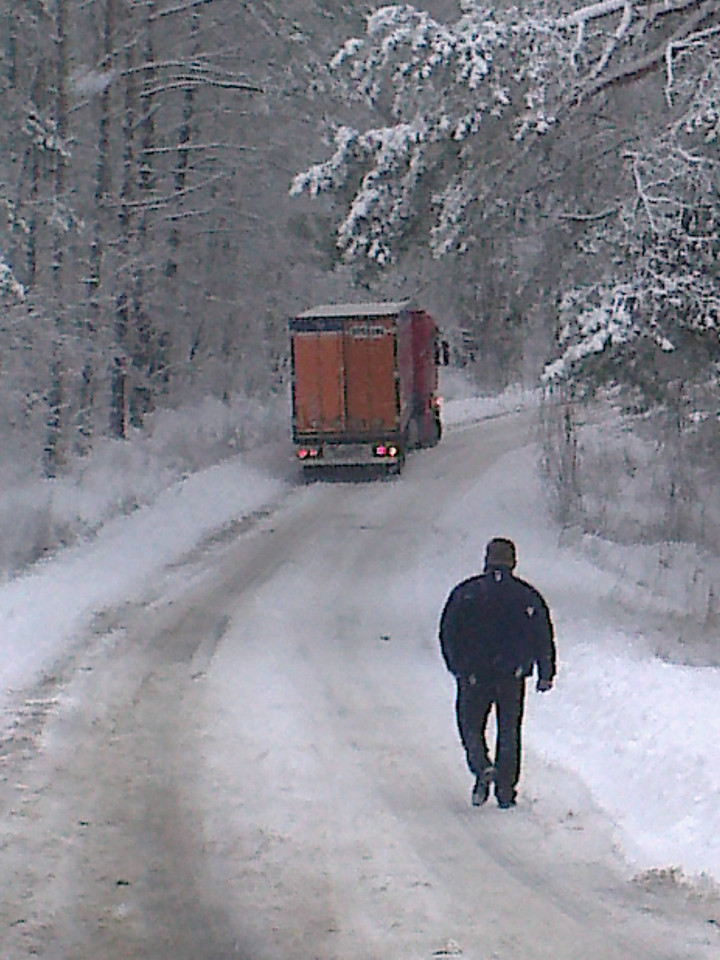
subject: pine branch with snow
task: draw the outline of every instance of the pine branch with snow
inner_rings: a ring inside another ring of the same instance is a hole
[[[462,194],[472,195],[477,177],[453,172],[473,163],[469,143],[483,132],[487,119],[502,120],[522,98],[520,92],[530,76],[539,77],[543,68],[537,63],[538,43],[526,52],[527,27],[514,10],[505,19],[473,2],[464,4],[463,16],[450,27],[409,5],[384,6],[368,18],[366,37],[350,39],[329,64],[347,101],[360,101],[391,122],[362,132],[344,125],[336,128],[331,158],[295,176],[291,189],[292,193],[334,191],[344,188],[359,171],[361,181],[338,232],[338,245],[347,261],[361,255],[382,264],[392,260],[396,240],[416,217],[422,178],[432,172],[452,171],[445,186],[434,193],[435,222],[431,227],[431,246],[439,254],[453,246],[464,209]],[[551,123],[541,91],[525,98],[514,134],[519,137],[531,130],[543,131]],[[503,70],[496,65],[504,60]]]
[[[497,10],[475,0],[462,0],[460,18],[446,25],[410,3],[385,6],[368,16],[365,36],[348,39],[329,64],[338,88],[348,102],[362,103],[384,122],[363,131],[341,125],[335,132],[331,158],[295,176],[292,193],[354,192],[338,231],[337,243],[346,261],[362,256],[382,264],[390,262],[410,226],[422,222],[431,249],[438,256],[459,248],[489,204],[502,199],[515,158],[557,127],[559,121],[604,89],[655,70],[664,74],[665,97],[679,99],[704,71],[708,118],[712,112],[717,87],[714,75],[720,26],[713,5],[692,0],[638,4],[625,0],[604,0],[567,9],[567,4],[546,0]],[[507,160],[492,171],[491,162],[504,152]],[[424,179],[433,184],[430,196],[422,191]]]
[[[26,296],[26,291],[24,287],[17,279],[12,269],[0,253],[0,298],[22,303]]]

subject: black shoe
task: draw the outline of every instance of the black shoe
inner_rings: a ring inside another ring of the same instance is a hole
[[[515,798],[507,798],[497,800],[499,809],[507,809],[515,807],[517,803]]]
[[[482,806],[488,800],[490,784],[494,775],[494,767],[487,767],[481,774],[477,776],[476,781],[471,796],[471,802],[473,806]]]

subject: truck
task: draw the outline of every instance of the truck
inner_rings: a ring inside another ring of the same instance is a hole
[[[405,300],[394,302],[343,303],[313,307],[290,320],[292,391],[292,436],[296,458],[307,471],[375,465],[388,473],[400,473],[408,450],[436,445],[441,438],[442,428],[438,390],[438,364],[447,361],[447,344],[440,341],[438,328],[430,314]]]

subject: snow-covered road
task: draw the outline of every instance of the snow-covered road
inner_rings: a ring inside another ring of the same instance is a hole
[[[101,612],[53,673],[21,694],[17,725],[5,751],[0,807],[6,824],[0,848],[2,959],[41,955],[56,960],[230,960],[422,960],[454,954],[473,960],[617,960],[694,960],[718,955],[717,904],[658,876],[635,882],[613,844],[612,829],[580,781],[529,746],[517,810],[469,806],[470,783],[454,728],[453,687],[437,652],[436,620],[450,585],[477,569],[487,537],[506,533],[520,543],[520,569],[553,601],[553,580],[527,522],[530,505],[517,499],[518,476],[498,483],[497,464],[533,439],[534,415],[521,414],[453,431],[437,449],[413,455],[401,481],[321,484],[292,489],[238,530],[237,523],[173,565],[147,575],[145,588]],[[529,689],[528,728],[552,729],[558,708]]]

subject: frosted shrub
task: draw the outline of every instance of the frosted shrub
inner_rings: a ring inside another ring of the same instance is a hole
[[[2,532],[0,539],[0,575],[4,577],[19,570],[31,560],[35,560],[45,555],[58,545],[52,533],[51,500],[49,491],[38,484],[26,490],[16,489],[4,494],[0,500],[0,528]]]
[[[105,439],[97,440],[91,453],[68,464],[62,476],[52,480],[5,473],[0,493],[0,576],[11,575],[63,546],[92,535],[107,521],[150,503],[165,489],[177,481],[261,444],[276,443],[289,438],[287,397],[278,395],[267,401],[236,396],[226,402],[208,397],[196,406],[170,411],[158,411],[148,422],[146,430],[133,432],[123,441]]]
[[[278,442],[288,436],[289,413],[286,398],[277,396],[271,400],[235,396],[226,401],[207,396],[199,405],[171,411],[159,411],[149,422],[149,435],[147,443],[153,457],[165,463],[180,476],[189,474],[220,461],[235,453],[245,451],[264,443]]]

